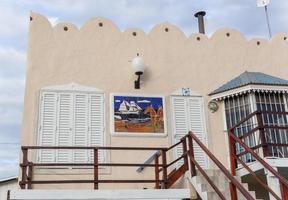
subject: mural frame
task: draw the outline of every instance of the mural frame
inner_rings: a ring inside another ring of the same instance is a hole
[[[118,136],[145,137],[166,137],[167,135],[167,128],[166,115],[165,96],[161,95],[151,95],[141,94],[121,93],[111,93],[110,96],[110,132],[112,136]],[[115,129],[115,104],[114,102],[115,96],[120,96],[126,98],[124,97],[130,98],[134,97],[147,98],[160,98],[162,99],[163,115],[163,133],[147,132],[117,132]]]

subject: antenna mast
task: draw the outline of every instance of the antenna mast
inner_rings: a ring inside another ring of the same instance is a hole
[[[272,37],[272,33],[269,19],[268,10],[268,5],[270,2],[270,0],[257,0],[257,6],[260,7],[264,7],[265,11],[267,25],[268,27],[269,35],[270,39]]]
[[[266,4],[264,8],[265,8],[266,19],[269,33],[269,36],[271,39],[272,35],[270,23],[268,12],[268,7]]]

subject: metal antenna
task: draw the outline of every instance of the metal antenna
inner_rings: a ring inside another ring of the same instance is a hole
[[[264,6],[265,10],[266,18],[269,34],[270,39],[272,36],[271,28],[269,19],[268,10],[268,6],[266,5]]]

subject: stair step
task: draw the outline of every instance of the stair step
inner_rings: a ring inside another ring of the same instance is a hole
[[[206,169],[204,170],[207,175],[210,176],[216,176],[223,175],[222,171],[218,169]],[[198,175],[202,175],[200,171],[198,170],[196,170],[197,177]]]
[[[220,198],[204,177],[198,170],[197,172],[197,176],[193,177],[194,178],[189,179],[191,183],[195,188],[200,197],[204,200],[216,200],[220,199]],[[216,170],[210,169],[209,170],[205,170],[205,171],[209,177],[221,192],[227,199],[230,199],[230,191],[229,184],[230,182],[220,170]],[[235,179],[239,181],[242,185],[250,194],[255,200],[256,198],[255,191],[249,191],[248,184],[246,183],[242,183],[241,178],[242,177],[235,176]],[[238,200],[244,200],[246,199],[242,194],[241,192],[237,190],[237,192]]]
[[[10,190],[10,200],[40,200],[38,199],[46,200],[80,200],[78,199],[87,200],[91,199],[100,200],[107,199],[111,200],[115,199],[120,199],[124,200],[131,199],[148,200],[155,199],[164,200],[173,199],[178,200],[190,198],[190,193],[189,189],[173,189],[157,190],[153,189],[141,190],[134,189],[128,190],[84,190],[77,189],[73,190],[53,190],[49,189],[45,190],[37,190]]]

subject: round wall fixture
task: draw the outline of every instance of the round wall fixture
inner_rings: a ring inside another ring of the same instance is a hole
[[[209,102],[208,105],[209,110],[213,113],[217,111],[219,107],[216,101],[214,100],[213,100]]]

